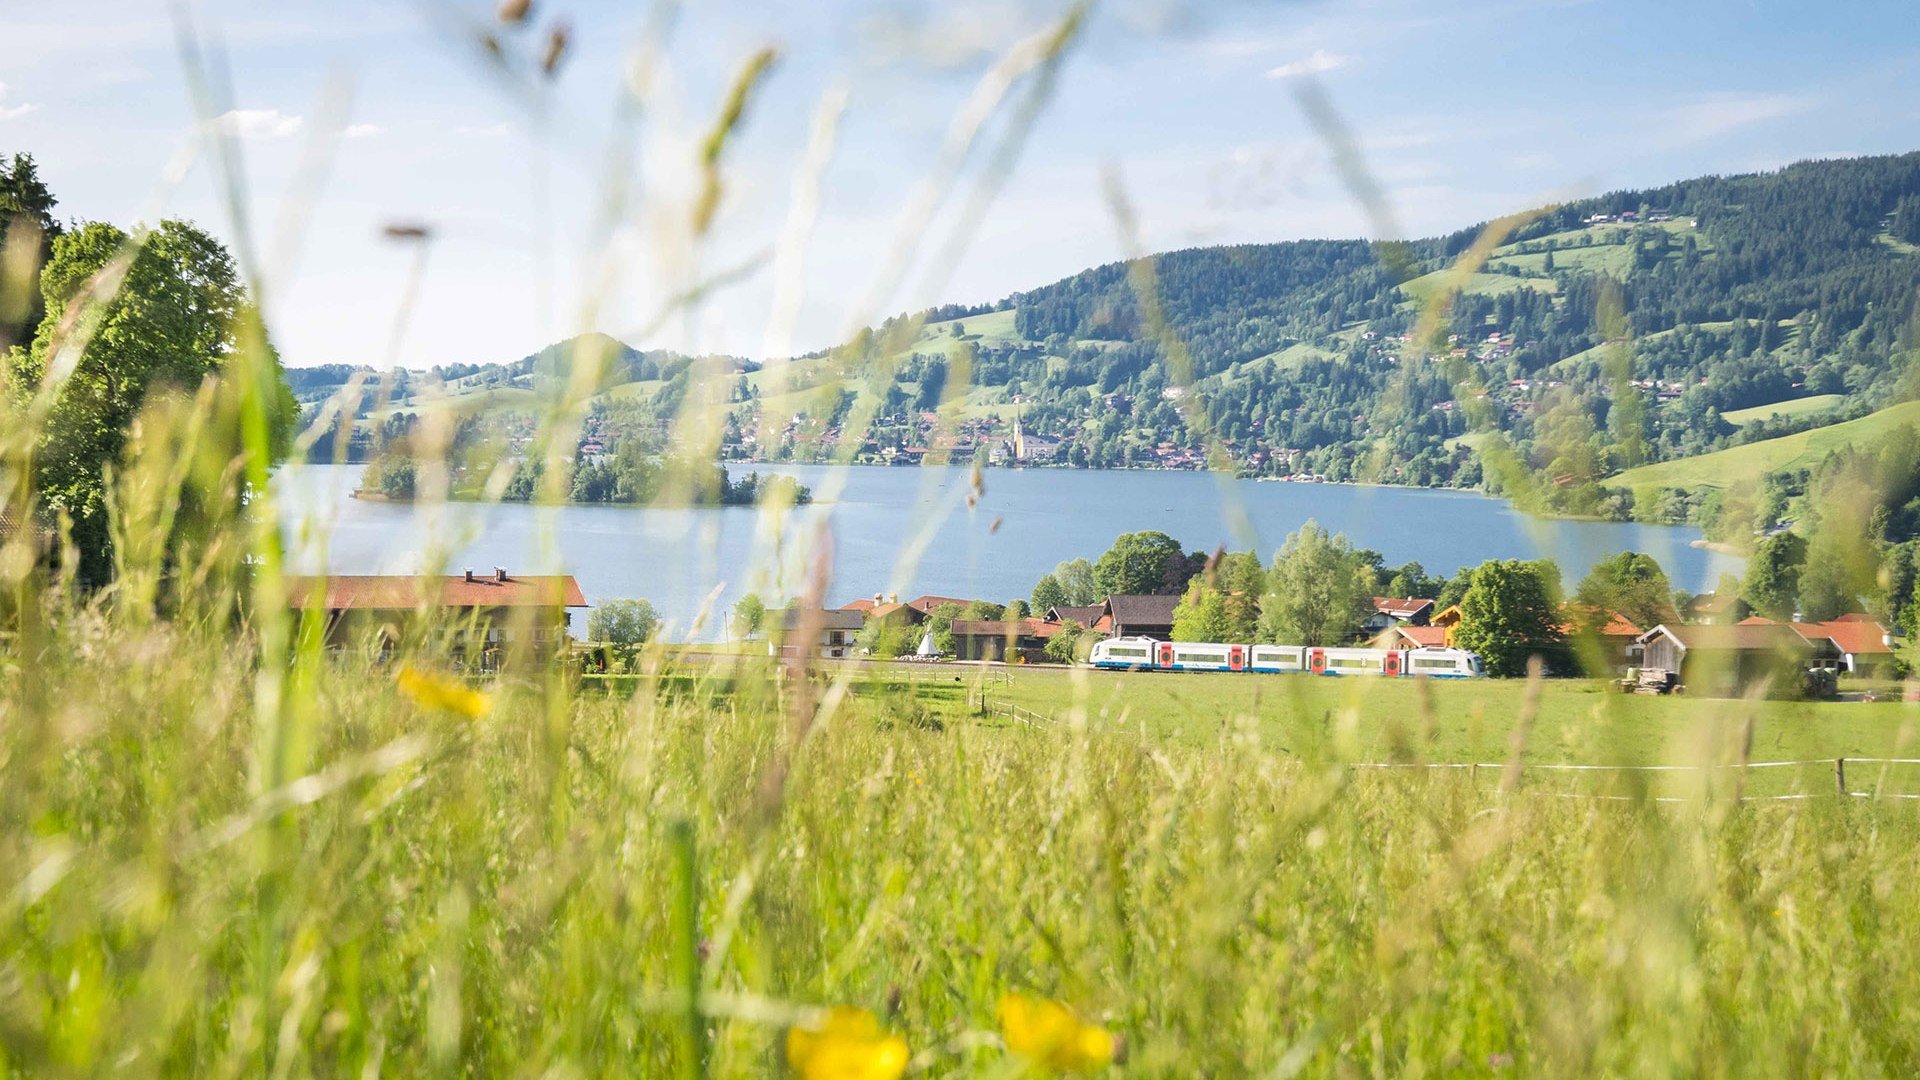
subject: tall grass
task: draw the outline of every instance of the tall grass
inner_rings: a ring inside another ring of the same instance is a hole
[[[849,1003],[878,1012],[930,1073],[1009,1074],[992,1010],[1010,989],[1060,998],[1124,1037],[1139,1075],[1530,1073],[1724,1075],[1912,1072],[1919,1057],[1920,944],[1908,884],[1920,870],[1920,831],[1910,810],[1869,803],[1651,805],[1502,794],[1448,777],[1384,776],[1301,762],[1242,727],[1200,747],[1148,743],[1121,729],[928,725],[904,696],[846,696],[795,746],[777,683],[752,666],[727,683],[628,699],[562,690],[565,736],[549,739],[543,687],[506,685],[479,719],[421,706],[353,662],[326,667],[309,686],[317,770],[281,789],[251,792],[254,658],[220,633],[119,628],[85,612],[58,620],[35,690],[13,667],[0,692],[5,920],[0,923],[0,1053],[12,1072],[57,1073],[670,1075],[687,1062],[683,955],[696,956],[700,1024],[713,1076],[776,1072],[782,1029],[822,1005]],[[769,800],[768,771],[788,752],[791,766]]]
[[[1123,1038],[1138,1075],[1713,1074],[1916,1071],[1920,932],[1910,914],[1920,835],[1911,807],[1849,800],[1758,806],[1708,796],[1680,804],[1562,799],[1433,775],[1353,771],[1235,721],[1200,739],[1162,740],[1092,709],[1084,682],[1058,700],[1059,728],[1004,727],[912,692],[864,693],[847,678],[747,658],[640,680],[632,698],[584,690],[556,668],[494,685],[489,708],[456,694],[408,693],[389,668],[322,648],[318,613],[287,610],[263,405],[272,373],[264,329],[249,318],[224,378],[150,407],[112,478],[116,584],[90,597],[34,560],[32,529],[0,549],[0,1066],[20,1075],[764,1075],[783,1069],[782,1032],[833,1004],[865,1007],[908,1041],[916,1073],[1015,1076],[1022,1068],[999,1034],[995,1005],[1010,991],[1062,1000]],[[1078,5],[989,68],[953,123],[850,327],[876,321],[954,196],[967,201],[918,274],[940,282],[1014,163],[1087,15]],[[681,317],[726,276],[701,276],[698,249],[724,204],[723,160],[773,54],[749,54],[697,146],[700,182],[663,260],[687,272],[657,318]],[[776,259],[775,352],[785,351],[805,274],[803,255],[845,93],[823,98]],[[607,357],[584,354],[542,408],[537,444],[554,501]],[[887,340],[834,355],[840,383],[857,393],[840,446],[848,461],[918,326],[908,319]],[[0,496],[24,514],[41,423],[61,387],[53,377],[24,402],[0,402]],[[816,607],[829,590],[824,539],[795,560],[787,505],[762,507],[773,549],[765,575]],[[504,86],[533,103],[569,39],[556,27],[538,54],[465,27]],[[717,371],[674,420],[681,445],[712,449],[726,374]],[[285,253],[249,253],[243,175],[230,155],[221,171],[253,297]],[[622,122],[644,115],[652,66],[671,54],[658,26],[644,43]],[[388,232],[416,247],[393,338],[402,334],[432,230],[408,225]],[[197,94],[210,116],[226,103],[190,31],[182,33]],[[430,619],[405,662],[431,668],[442,627]],[[423,461],[426,499],[447,494],[445,461]],[[942,415],[954,423],[968,380],[957,361]],[[361,386],[315,423],[352,422]],[[1129,242],[1134,229],[1117,179],[1109,193]],[[644,661],[657,674],[683,660],[657,645]],[[1182,346],[1156,314],[1152,333],[1176,359]],[[113,294],[103,273],[74,311]],[[924,544],[901,553],[897,579],[908,580]],[[431,426],[419,446],[444,450],[451,434]],[[1133,275],[1150,302],[1154,276],[1144,260]],[[83,319],[61,357],[85,351]]]

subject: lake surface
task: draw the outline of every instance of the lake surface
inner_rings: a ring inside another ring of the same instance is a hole
[[[830,557],[827,599],[833,606],[874,593],[951,595],[1003,602],[1027,595],[1036,580],[1063,559],[1099,556],[1121,532],[1156,529],[1178,538],[1189,550],[1254,549],[1267,561],[1289,532],[1311,519],[1383,554],[1391,566],[1418,559],[1430,573],[1446,574],[1489,558],[1554,557],[1570,587],[1599,559],[1627,549],[1652,554],[1678,586],[1700,592],[1740,565],[1736,559],[1691,546],[1698,530],[1650,525],[1538,520],[1517,512],[1505,501],[1467,492],[1223,479],[1207,472],[987,469],[972,508],[969,469],[729,465],[729,469],[793,475],[814,489],[817,501],[781,523],[753,508],[536,507],[519,504],[405,505],[353,499],[361,465],[287,467],[275,480],[295,567],[307,572],[372,573],[490,571],[573,573],[592,604],[631,596],[650,599],[677,636],[687,636],[703,606],[717,619],[747,590],[770,598],[796,595]],[[713,622],[694,636],[714,637]]]

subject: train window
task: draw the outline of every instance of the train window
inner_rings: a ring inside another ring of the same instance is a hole
[[[1147,650],[1140,648],[1110,647],[1106,650],[1108,655],[1116,657],[1129,658],[1145,658],[1150,655]]]
[[[1327,663],[1329,667],[1362,670],[1371,670],[1380,668],[1382,662],[1380,658],[1374,657],[1353,657],[1333,656],[1328,658]]]
[[[1458,662],[1452,658],[1421,658],[1415,657],[1412,665],[1415,670],[1455,670]]]

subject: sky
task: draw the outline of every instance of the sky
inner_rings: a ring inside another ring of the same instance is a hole
[[[1060,18],[1064,4],[737,0],[672,7],[633,0],[536,0],[526,29],[499,29],[492,1],[206,0],[186,5],[215,89],[195,94],[171,0],[0,0],[0,152],[31,152],[69,220],[192,219],[229,242],[258,283],[276,343],[289,365],[507,363],[588,328],[640,345],[762,358],[824,348],[884,316],[941,303],[985,303],[1139,251],[1329,236],[1434,235],[1547,201],[1699,175],[1772,169],[1799,159],[1920,150],[1920,45],[1907,0],[1811,4],[1773,0],[1357,0],[1353,3],[1111,0],[1095,5],[1044,94],[1030,72],[996,100],[992,72]],[[703,148],[737,72],[762,47],[778,55],[719,154],[718,211],[704,233],[693,227],[704,187]],[[1300,102],[1307,85],[1324,94],[1384,196],[1384,213],[1357,202]],[[564,21],[570,46],[553,78],[536,70],[547,34]],[[938,167],[956,129],[984,113],[957,173]],[[240,214],[224,193],[221,146],[240,163]],[[393,223],[428,227],[425,245],[385,237]]]

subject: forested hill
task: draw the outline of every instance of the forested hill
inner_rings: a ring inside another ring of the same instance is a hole
[[[1182,250],[1156,256],[1151,270],[1163,325],[1151,327],[1127,264],[1107,264],[990,304],[945,307],[890,322],[841,348],[780,365],[777,384],[746,360],[640,351],[600,334],[573,340],[512,363],[435,368],[432,392],[478,408],[521,408],[589,353],[604,354],[607,381],[587,428],[594,436],[643,431],[662,439],[696,375],[717,369],[729,375],[722,456],[784,459],[844,452],[835,442],[856,405],[848,362],[866,355],[892,376],[854,459],[903,463],[936,450],[1080,466],[1191,466],[1204,462],[1202,427],[1244,472],[1435,485],[1489,484],[1477,451],[1497,429],[1548,482],[1535,492],[1553,510],[1671,520],[1691,512],[1685,501],[1635,507],[1644,494],[1606,480],[1632,467],[1705,453],[1850,419],[1920,394],[1920,377],[1905,379],[1920,287],[1920,154],[1799,163],[1771,173],[1702,178],[1571,202],[1526,218],[1449,300],[1441,281],[1485,227],[1383,248],[1361,240],[1312,240]],[[1192,357],[1194,385],[1174,385],[1162,344],[1177,339]],[[800,414],[771,445],[755,440],[763,413]],[[1411,339],[1435,302],[1445,304],[1428,340]],[[429,401],[404,380],[394,398],[401,409]],[[1017,413],[1026,437],[1016,452],[1009,439]],[[315,400],[328,386],[295,387]]]
[[[1404,342],[1445,269],[1480,236],[1481,226],[1405,245],[1394,268],[1367,242],[1317,240],[1183,250],[1160,255],[1155,267],[1163,315],[1192,354],[1203,411],[1245,467],[1428,484],[1479,482],[1462,394],[1483,387],[1497,424],[1573,491],[1598,496],[1581,482],[1635,463],[1691,454],[1865,412],[1893,399],[1903,370],[1920,271],[1920,154],[1799,163],[1776,172],[1708,177],[1581,200],[1545,211],[1514,232],[1452,303],[1437,341]],[[1091,464],[1140,463],[1164,442],[1191,443],[1126,266],[1116,262],[1013,296],[996,311],[928,325],[902,377],[942,384],[954,337],[972,343],[977,404],[1020,394],[1027,428],[1064,437],[1072,460]],[[1623,392],[1641,398],[1641,408],[1613,410]],[[1607,370],[1607,357],[1625,355],[1631,370]]]

